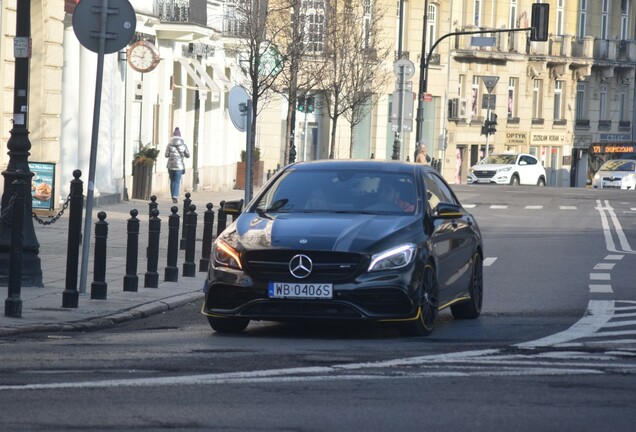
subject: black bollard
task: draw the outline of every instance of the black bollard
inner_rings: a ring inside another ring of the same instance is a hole
[[[84,200],[83,191],[83,181],[80,180],[81,174],[81,170],[73,170],[73,179],[70,183],[69,218],[68,226],[69,228],[67,248],[66,273],[66,281],[62,299],[62,307],[69,308],[78,308],[79,294],[77,286],[79,255],[81,240],[82,217]]]
[[[180,244],[180,250],[185,250],[186,234],[186,219],[185,215],[188,213],[191,203],[192,205],[192,200],[190,199],[191,195],[189,192],[185,194],[185,198],[183,201],[183,213],[184,217],[182,223],[182,228]]]
[[[189,208],[190,210],[184,217],[186,220],[185,229],[187,230],[186,234],[185,255],[185,260],[183,264],[183,277],[194,277],[196,272],[196,266],[194,262],[195,256],[196,228],[197,221],[196,206],[191,204]]]
[[[147,253],[147,271],[145,274],[144,287],[151,288],[157,288],[159,276],[157,270],[158,264],[159,244],[161,221],[158,217],[159,211],[155,208],[149,221],[149,231]]]
[[[152,215],[152,211],[156,209],[158,210],[158,203],[156,202],[157,198],[154,194],[150,198],[150,203],[148,203],[149,211],[148,213],[149,219]]]
[[[217,237],[225,230],[227,223],[227,214],[224,212],[223,207],[225,203],[225,201],[221,201],[220,206],[218,211],[217,224]]]
[[[210,257],[211,253],[211,248],[213,237],[214,213],[212,209],[214,204],[208,202],[206,205],[207,210],[204,213],[204,223],[202,245],[202,256],[199,263],[199,272],[205,272],[208,270]]]
[[[131,218],[128,219],[127,224],[127,239],[126,262],[126,274],[123,281],[123,291],[138,292],[138,281],[137,270],[140,222],[137,217],[138,212],[135,208],[130,211]]]
[[[178,255],[180,218],[178,214],[178,206],[171,206],[171,214],[168,219],[168,239],[167,262],[164,279],[165,281],[176,282],[178,281],[178,270],[177,261]]]
[[[105,220],[108,215],[102,211],[97,214],[99,220],[95,224],[95,243],[94,262],[93,281],[91,285],[91,299],[105,300],[107,297],[107,283],[105,282],[106,270],[108,224]]]
[[[22,301],[21,297],[22,267],[23,231],[23,223],[25,207],[25,200],[26,184],[24,180],[25,174],[23,170],[19,169],[16,172],[16,180],[12,181],[13,192],[13,196],[11,228],[11,236],[10,243],[12,252],[9,261],[8,286],[8,296],[5,302],[5,316],[18,318],[22,317]]]

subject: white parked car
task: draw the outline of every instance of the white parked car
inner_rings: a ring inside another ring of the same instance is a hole
[[[469,169],[467,181],[470,184],[487,184],[492,183],[497,184],[524,185],[529,185],[546,186],[546,174],[545,169],[536,157],[528,154],[518,153],[520,154],[493,154],[486,157]]]
[[[595,188],[614,189],[623,189],[632,190],[636,189],[636,160],[624,159],[616,159],[614,160],[610,160],[604,163],[594,177],[592,181],[592,186]]]

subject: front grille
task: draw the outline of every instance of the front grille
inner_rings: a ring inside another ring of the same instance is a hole
[[[474,172],[473,170],[473,175],[478,178],[491,178],[495,176],[496,172],[497,171],[479,171],[475,170]]]
[[[279,318],[291,319],[296,318],[308,319],[319,318],[342,319],[359,319],[363,316],[352,307],[345,304],[316,301],[309,302],[297,301],[269,301],[254,303],[241,311],[241,317],[268,318],[272,319]]]
[[[313,270],[306,280],[318,283],[323,282],[327,283],[353,279],[358,271],[362,261],[362,255],[354,253],[323,251],[269,250],[251,251],[245,253],[245,266],[247,271],[253,278],[268,281],[284,282],[293,281],[299,281],[289,272],[289,263],[292,258],[299,253],[307,256],[312,260]]]
[[[207,304],[208,308],[213,309],[233,310],[250,301],[266,297],[266,293],[260,293],[253,289],[247,289],[231,286],[221,285],[217,284],[210,287],[210,292],[208,296]]]

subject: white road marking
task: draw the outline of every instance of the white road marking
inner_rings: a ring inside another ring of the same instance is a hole
[[[488,257],[483,259],[483,266],[491,266],[497,259],[497,257]]]
[[[492,205],[488,208],[493,209],[507,209],[508,207],[508,205]]]
[[[476,204],[464,204],[463,207],[466,208],[475,208],[476,206]]]
[[[605,258],[605,260],[622,260],[624,256],[625,255],[607,255]]]
[[[590,280],[602,280],[604,281],[611,280],[610,274],[608,273],[590,273]]]
[[[572,325],[569,329],[534,341],[530,341],[515,345],[520,348],[533,348],[559,345],[565,343],[588,336],[596,332],[604,326],[612,317],[614,313],[614,300],[608,300],[604,301],[598,300],[591,300],[588,304],[587,312],[580,320]]]
[[[622,229],[621,225],[613,209],[609,204],[609,201],[605,200],[605,206],[602,205],[601,200],[597,200],[597,206],[596,208],[599,212],[603,229],[603,231],[606,243],[606,247],[609,252],[636,253],[636,251],[632,250]],[[617,250],[614,241],[611,228],[610,229],[609,220],[611,220],[613,224],[622,249],[621,251]]]
[[[527,205],[529,206],[525,206],[525,209],[533,210],[538,209],[543,209],[543,206],[541,205]]]
[[[590,293],[613,293],[613,290],[611,285],[601,285],[591,284],[590,283],[589,288]]]
[[[600,264],[596,264],[593,269],[596,270],[612,270],[615,265],[615,263],[598,263]]]
[[[576,210],[579,208],[576,206],[559,206],[559,209],[562,210]]]

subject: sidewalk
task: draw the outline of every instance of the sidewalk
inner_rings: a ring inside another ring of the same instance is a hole
[[[167,261],[168,217],[171,213],[170,208],[175,205],[179,208],[180,224],[179,237],[181,230],[184,196],[180,197],[178,204],[173,204],[169,195],[157,195],[157,200],[161,227],[158,268],[159,278],[158,288],[144,288],[144,276],[147,270],[146,249],[148,238],[148,219],[149,201],[133,200],[112,204],[94,206],[92,216],[91,238],[85,292],[81,290],[80,281],[82,251],[80,247],[78,271],[79,304],[77,308],[62,308],[62,294],[65,289],[68,233],[68,213],[52,225],[40,225],[34,219],[34,229],[40,245],[39,254],[43,276],[43,287],[21,287],[22,318],[4,316],[4,301],[0,318],[0,336],[41,331],[61,331],[99,328],[125,321],[153,315],[203,298],[202,289],[207,273],[198,271],[201,257],[204,214],[207,203],[212,203],[215,214],[213,234],[216,238],[217,211],[221,201],[244,198],[244,190],[234,190],[225,192],[201,191],[191,192],[192,204],[196,205],[197,225],[195,255],[196,273],[194,277],[183,277],[183,266],[185,251],[179,249],[177,263],[179,274],[177,282],[164,282],[164,274]],[[108,225],[106,270],[107,300],[94,300],[90,298],[93,270],[95,223],[100,210],[106,212]],[[123,278],[126,273],[126,258],[127,224],[132,209],[137,209],[140,222],[138,268],[138,292],[123,292]],[[5,300],[8,295],[8,287],[0,287],[1,298]]]

